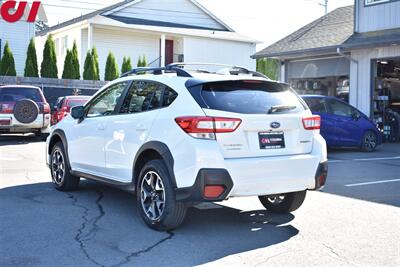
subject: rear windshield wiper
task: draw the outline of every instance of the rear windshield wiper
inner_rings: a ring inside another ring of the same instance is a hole
[[[268,110],[268,114],[270,114],[286,111],[292,110],[297,108],[296,106],[282,105],[275,105],[277,106],[273,106]]]

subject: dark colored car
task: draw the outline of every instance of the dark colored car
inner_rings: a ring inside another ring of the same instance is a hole
[[[10,85],[8,86],[0,86],[0,133],[34,133],[44,140],[50,131],[50,107],[45,98],[40,88],[31,86],[24,86]]]
[[[52,115],[52,125],[56,124],[60,121],[70,113],[72,107],[79,106],[83,106],[90,98],[90,96],[66,96],[64,97],[60,97],[54,107]]]
[[[382,143],[382,135],[374,122],[370,120],[367,116],[352,106],[336,98],[323,96],[311,95],[306,95],[302,97],[308,105],[313,113],[313,114],[321,116],[321,134],[325,139],[329,147],[358,147],[365,151],[370,152],[375,150],[377,146]]]

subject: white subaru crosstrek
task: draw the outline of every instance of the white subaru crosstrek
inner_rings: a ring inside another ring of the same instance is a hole
[[[288,85],[270,80],[258,73],[237,67],[227,68],[212,73],[202,70],[188,70],[188,65],[176,64],[163,68],[147,69],[137,69],[110,83],[93,96],[85,106],[73,108],[70,115],[54,127],[47,141],[47,160],[55,187],[62,191],[78,189],[80,178],[90,179],[123,189],[135,191],[141,217],[152,229],[167,230],[177,228],[183,221],[188,207],[203,202],[218,202],[232,197],[257,196],[268,211],[279,213],[292,212],[301,206],[308,190],[316,190],[324,186],[327,175],[327,153],[325,140],[320,136],[320,117],[314,116],[303,101]]]

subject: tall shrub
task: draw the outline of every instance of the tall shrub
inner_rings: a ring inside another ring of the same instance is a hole
[[[93,46],[91,54],[93,59],[94,68],[95,72],[95,79],[93,80],[100,80],[100,72],[99,63],[99,59],[96,47],[94,46]]]
[[[113,56],[112,52],[109,52],[106,63],[105,74],[105,81],[111,81],[118,78],[119,77],[119,73],[118,66],[115,59],[114,54]]]
[[[124,57],[123,60],[121,71],[122,75],[123,74],[132,70],[131,58],[129,57]]]
[[[36,50],[35,46],[35,42],[33,38],[30,41],[27,52],[27,56],[25,64],[24,75],[26,77],[39,77],[38,67]]]
[[[46,41],[43,53],[43,60],[41,64],[41,77],[50,78],[58,78],[57,60],[56,56],[55,45],[53,40],[52,35],[49,35]]]
[[[279,61],[275,59],[257,59],[257,71],[267,76],[271,79],[273,80],[277,80],[278,79]]]
[[[84,64],[83,79],[86,80],[96,80],[96,72],[92,54],[90,50],[89,50],[86,55],[86,58]]]
[[[67,50],[67,52],[64,63],[64,67],[62,77],[64,79],[74,79],[74,68],[75,68],[73,64],[73,58],[72,52],[71,50]]]
[[[14,59],[13,55],[8,42],[6,42],[4,49],[3,56],[0,63],[0,75],[7,76],[16,76],[15,62]]]
[[[80,79],[80,66],[78,52],[76,41],[74,41],[73,46],[71,53],[71,58],[73,69],[71,77],[73,79]]]
[[[144,54],[143,57],[141,56],[140,55],[137,63],[137,67],[147,67],[147,62],[146,57]]]

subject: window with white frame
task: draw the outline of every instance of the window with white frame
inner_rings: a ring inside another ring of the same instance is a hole
[[[68,36],[65,36],[61,38],[61,55],[65,55],[68,48]]]
[[[392,0],[365,0],[365,4],[366,6],[371,5],[382,3],[389,2]]]
[[[56,55],[59,56],[60,54],[60,48],[59,50],[60,46],[60,40],[61,39],[57,38],[55,40],[55,47]]]

